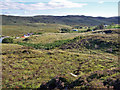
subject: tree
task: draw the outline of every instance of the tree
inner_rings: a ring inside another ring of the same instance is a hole
[[[2,41],[2,43],[13,43],[13,39],[11,38],[4,38]]]

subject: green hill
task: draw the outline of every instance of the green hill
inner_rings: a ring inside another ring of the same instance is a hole
[[[3,25],[17,25],[31,23],[45,23],[56,24],[71,25],[85,25],[89,26],[87,25],[91,26],[92,24],[92,26],[96,25],[105,24],[111,24],[113,23],[117,24],[118,22],[118,17],[113,17],[107,18],[103,17],[99,17],[83,16],[84,15],[80,16],[76,15],[60,16],[43,16],[45,15],[37,16],[28,17],[14,16],[10,16],[2,15],[2,21]]]

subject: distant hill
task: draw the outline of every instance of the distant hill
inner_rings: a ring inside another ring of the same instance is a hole
[[[71,25],[88,25],[90,26],[102,24],[110,24],[114,23],[117,24],[118,22],[118,17],[111,17],[107,18],[103,17],[96,17],[88,16],[80,15],[82,16],[76,15],[60,16],[46,16],[42,15],[38,16],[26,17],[16,16],[12,16],[2,15],[2,21],[3,25],[12,25],[16,24],[19,25],[29,23],[47,23],[56,24]]]

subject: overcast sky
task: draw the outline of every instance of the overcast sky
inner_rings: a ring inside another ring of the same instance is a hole
[[[118,2],[119,0],[88,0],[1,0],[0,3],[0,14],[10,15],[23,16],[27,16],[44,15],[55,15],[59,16],[66,15],[81,15],[92,16],[96,16],[109,17],[118,16]]]

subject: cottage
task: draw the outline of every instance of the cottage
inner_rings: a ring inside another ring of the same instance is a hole
[[[77,29],[73,29],[73,31],[79,31]]]
[[[19,39],[21,37],[15,37],[15,39]]]
[[[30,36],[25,35],[20,38],[23,38],[28,37]]]
[[[26,37],[30,37],[27,35],[23,36]]]

